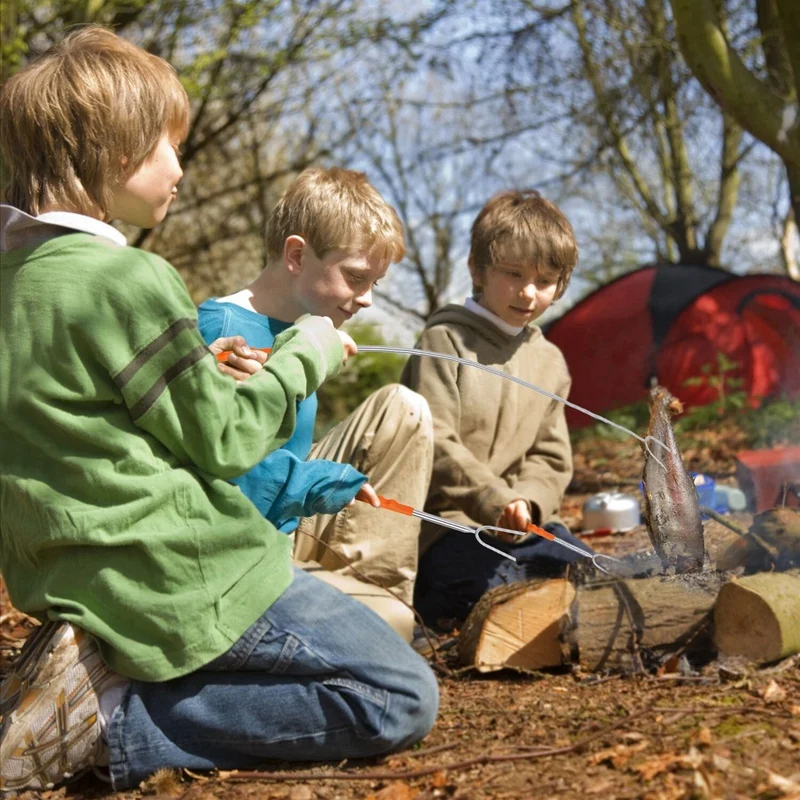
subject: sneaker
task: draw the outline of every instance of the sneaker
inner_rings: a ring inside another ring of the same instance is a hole
[[[30,682],[31,675],[36,674],[43,655],[51,636],[59,625],[60,621],[47,621],[36,628],[30,633],[25,641],[22,651],[10,671],[0,684],[0,722],[13,707],[21,694],[25,692]],[[40,676],[39,680],[47,680],[46,676]]]
[[[411,643],[411,647],[419,654],[426,658],[432,657],[433,651],[431,644],[438,651],[444,651],[450,648],[454,644],[457,639],[454,637],[437,633],[430,627],[417,624],[414,628]]]
[[[97,693],[121,678],[105,665],[95,641],[85,632],[64,621],[47,622],[30,636],[13,671],[2,684],[2,698],[7,707],[0,730],[0,792],[14,792],[26,789],[48,789],[89,769],[96,764],[107,763],[107,748],[101,735]]]

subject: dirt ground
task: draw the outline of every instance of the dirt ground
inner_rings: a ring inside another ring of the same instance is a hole
[[[261,773],[184,774],[162,771],[134,791],[114,794],[93,775],[55,791],[20,795],[27,800],[34,797],[83,799],[156,797],[207,800],[214,798],[284,798],[294,800],[373,798],[379,800],[578,798],[640,798],[644,800],[745,800],[800,799],[800,660],[796,657],[760,671],[743,665],[711,663],[698,672],[631,676],[582,674],[568,671],[528,674],[504,672],[484,676],[468,671],[440,677],[441,705],[438,720],[431,734],[414,750],[377,760],[320,765],[268,764]],[[0,581],[0,672],[7,670],[31,627],[11,606]],[[584,490],[567,494],[561,515],[576,529],[586,493],[614,485],[586,485],[599,477],[590,457],[578,454],[575,486]],[[647,533],[642,526],[629,533],[590,540],[597,550],[617,554],[647,549]],[[608,462],[620,489],[632,491],[635,458],[626,455],[615,462],[613,453]],[[736,536],[716,521],[705,525],[707,546],[712,558]],[[746,530],[752,517],[741,513],[730,518]],[[728,464],[716,466],[724,481]]]

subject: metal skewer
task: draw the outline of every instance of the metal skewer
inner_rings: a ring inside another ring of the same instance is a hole
[[[497,369],[466,358],[412,348],[378,345],[358,345],[360,353],[381,352],[409,355],[419,357],[427,357],[452,361],[484,371],[526,387],[546,396],[562,404],[607,424],[639,440],[651,457],[667,471],[667,467],[650,448],[651,442],[659,446],[668,452],[672,452],[671,448],[663,442],[650,435],[640,436],[633,431],[605,417],[569,401],[536,385]],[[224,351],[216,355],[217,361],[224,362],[232,351]],[[250,348],[270,353],[272,348]]]

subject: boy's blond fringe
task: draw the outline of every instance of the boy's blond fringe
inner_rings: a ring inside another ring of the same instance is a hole
[[[304,170],[291,185],[273,210],[267,228],[267,244],[270,260],[282,257],[285,239],[293,235],[301,236],[309,243],[318,257],[323,258],[329,251],[363,252],[376,257],[386,265],[400,261],[405,254],[403,226],[396,212],[369,182],[364,173],[340,168],[312,168]]]

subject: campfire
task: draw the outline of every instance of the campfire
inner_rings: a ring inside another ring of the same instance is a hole
[[[628,578],[621,569],[609,577],[584,568],[557,579],[540,579],[493,589],[482,598],[462,627],[457,645],[460,662],[484,672],[507,668],[530,670],[570,665],[588,671],[642,672],[675,669],[679,663],[691,670],[717,659],[743,658],[760,665],[800,652],[800,509],[785,503],[757,514],[749,530],[742,530],[715,514],[715,518],[737,533],[737,539],[711,560],[705,552],[700,508],[695,492],[681,460],[668,415],[678,409],[659,387],[654,390],[649,436],[666,444],[669,450],[645,450],[645,516],[649,537],[655,551],[628,558]],[[798,487],[788,483],[779,495],[786,500]]]

